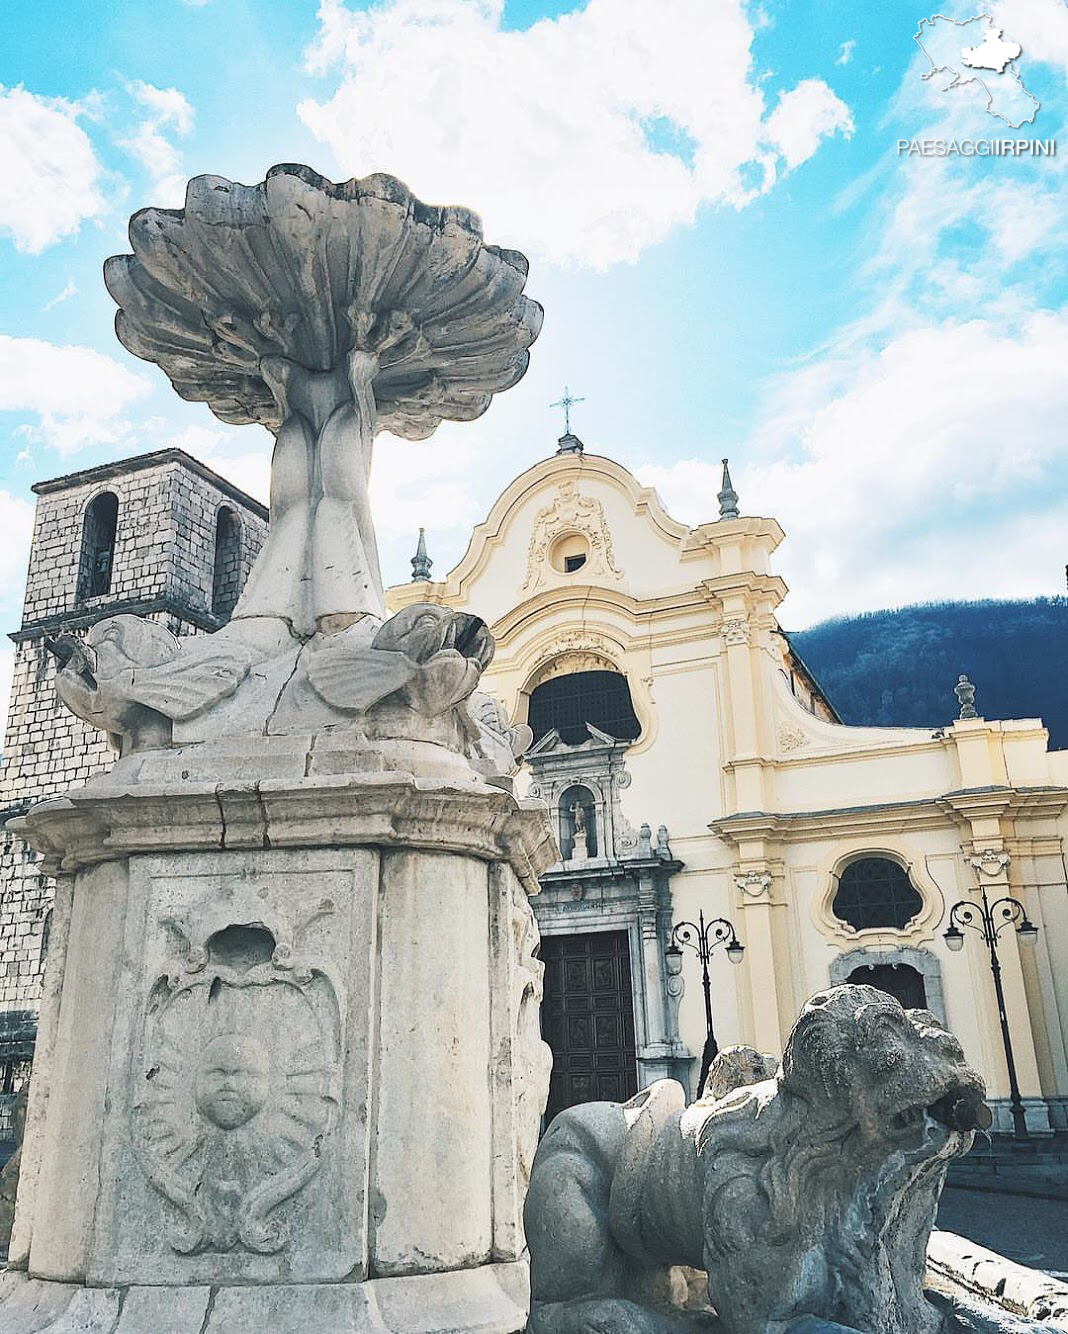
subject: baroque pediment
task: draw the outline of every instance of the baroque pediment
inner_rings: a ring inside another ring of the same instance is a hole
[[[574,754],[578,752],[598,751],[603,749],[625,747],[627,743],[622,742],[587,722],[585,725],[589,734],[588,739],[576,744],[570,744],[564,741],[556,729],[551,729],[526,753],[528,763],[531,759],[542,759],[555,754]]]

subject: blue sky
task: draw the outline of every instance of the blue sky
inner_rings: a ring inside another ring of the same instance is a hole
[[[379,437],[373,481],[386,578],[403,580],[419,523],[441,574],[461,555],[469,530],[512,476],[554,448],[563,384],[584,397],[572,423],[590,450],[611,454],[658,488],[672,513],[693,523],[714,517],[721,455],[728,454],[744,512],[775,515],[789,534],[777,562],[791,589],[781,620],[793,629],[830,615],[936,597],[1025,596],[1062,591],[1068,513],[1068,309],[1064,180],[1068,154],[1068,9],[1063,0],[1003,0],[982,10],[1023,53],[1011,65],[1041,106],[1033,124],[1013,130],[989,113],[977,81],[947,91],[913,38],[926,12],[896,0],[869,7],[837,0],[347,0],[123,0],[7,0],[0,17],[0,515],[9,539],[0,562],[0,622],[18,624],[34,480],[176,443],[261,496],[271,440],[260,428],[224,428],[204,406],[181,403],[158,370],[119,348],[99,268],[107,255],[124,250],[127,215],[143,205],[181,206],[183,180],[204,171],[254,183],[275,161],[304,161],[333,178],[392,170],[430,203],[462,202],[483,214],[488,240],[522,249],[532,259],[528,290],[547,310],[528,376],[475,424],[446,426],[420,446]],[[1059,138],[1061,157],[948,159],[899,156],[899,138]],[[963,20],[981,11],[954,1],[938,11]]]

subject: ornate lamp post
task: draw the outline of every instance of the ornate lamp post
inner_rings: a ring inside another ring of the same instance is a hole
[[[718,1053],[718,1046],[714,1035],[709,972],[709,960],[713,951],[721,944],[726,944],[726,954],[733,964],[741,963],[745,948],[738,939],[733,923],[724,918],[715,918],[706,923],[701,910],[697,924],[686,921],[678,923],[673,929],[670,943],[665,952],[668,974],[676,976],[681,972],[683,949],[688,947],[697,954],[702,966],[702,982],[706,1022],[706,1037],[697,1089],[700,1094],[712,1061]]]
[[[1010,1090],[1010,1099],[1015,1138],[1023,1140],[1029,1139],[1023,1103],[1020,1095],[1008,1022],[997,947],[998,935],[1011,924],[1023,943],[1033,947],[1039,930],[1028,918],[1023,904],[1014,898],[1006,896],[989,903],[986,888],[982,887],[982,906],[966,900],[955,902],[949,913],[949,926],[943,935],[949,950],[962,950],[965,938],[961,927],[970,928],[981,934],[989,952],[990,967],[993,975]]]

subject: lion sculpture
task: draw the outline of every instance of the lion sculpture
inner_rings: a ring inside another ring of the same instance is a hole
[[[531,1334],[661,1334],[709,1328],[728,1334],[769,1334],[806,1315],[879,1334],[936,1334],[943,1320],[921,1289],[926,1250],[948,1162],[971,1147],[974,1130],[990,1123],[982,1078],[966,1063],[961,1046],[928,1011],[904,1010],[896,999],[869,986],[843,985],[818,994],[805,1005],[788,1041],[778,1075],[686,1107],[681,1084],[661,1080],[626,1104],[592,1103],[573,1107],[555,1118],[535,1157],[525,1213],[532,1282]],[[684,1313],[686,1283],[676,1265],[708,1272],[708,1299],[719,1318]]]

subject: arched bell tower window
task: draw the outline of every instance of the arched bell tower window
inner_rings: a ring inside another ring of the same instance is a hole
[[[642,729],[634,710],[626,677],[620,673],[608,670],[590,670],[553,677],[536,687],[530,695],[528,721],[536,742],[554,728],[566,744],[577,745],[588,739],[587,722],[615,739],[631,741],[637,738]]]
[[[562,793],[559,802],[559,820],[561,855],[564,861],[598,857],[598,833],[595,795],[583,785],[572,785]]]
[[[241,567],[241,523],[234,511],[224,505],[218,512],[216,526],[211,609],[216,616],[229,618],[240,596]]]
[[[77,590],[77,598],[81,600],[101,596],[110,592],[116,538],[119,501],[114,493],[105,491],[93,498],[85,512]]]
[[[832,905],[834,915],[858,931],[881,928],[903,930],[922,910],[923,900],[911,882],[906,870],[894,860],[880,856],[866,856],[850,862],[842,871]]]

